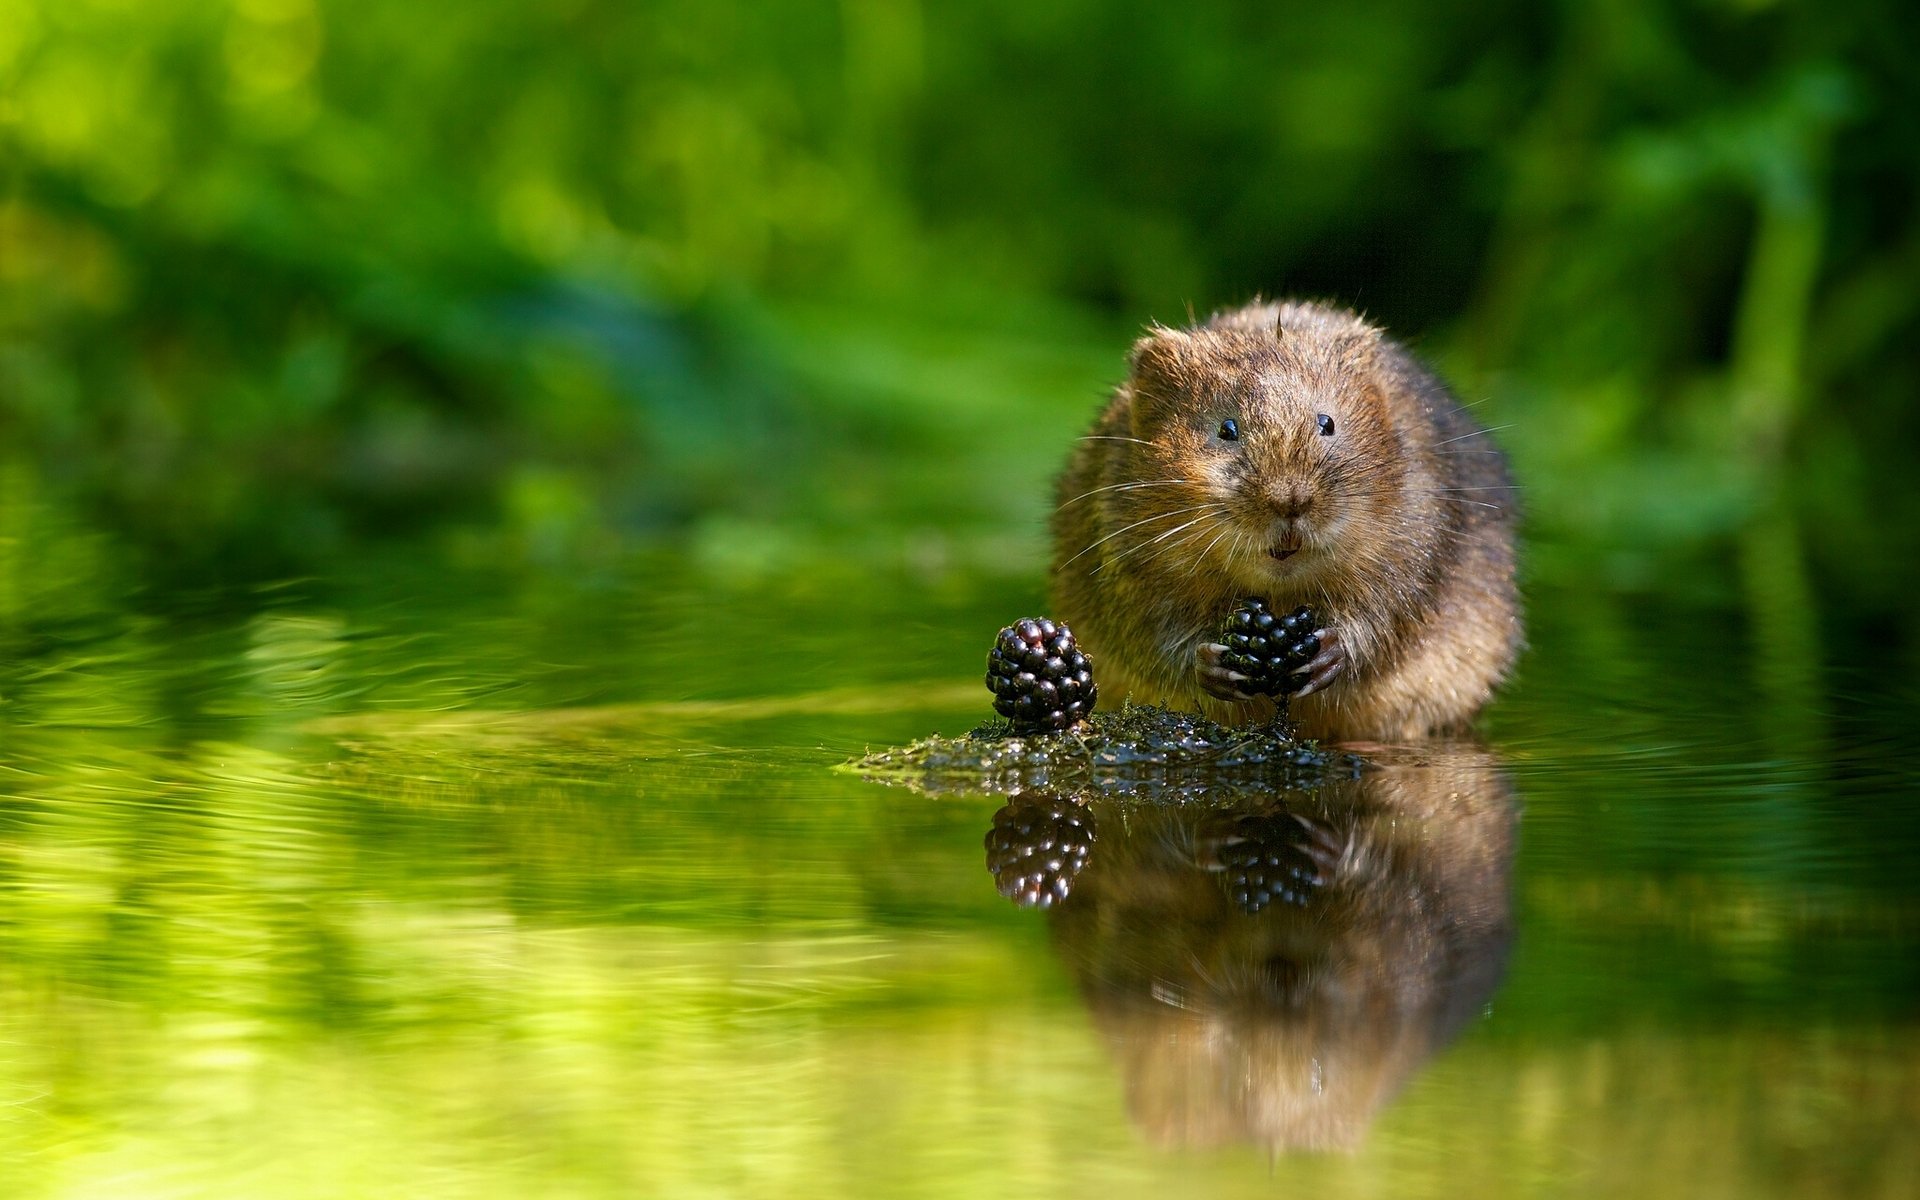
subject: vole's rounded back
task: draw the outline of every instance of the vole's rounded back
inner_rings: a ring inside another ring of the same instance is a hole
[[[1522,636],[1514,578],[1514,495],[1503,457],[1484,431],[1433,376],[1379,330],[1352,313],[1313,303],[1258,304],[1218,314],[1192,329],[1154,329],[1132,348],[1129,375],[1073,455],[1058,484],[1053,575],[1055,608],[1093,657],[1104,699],[1166,703],[1241,723],[1271,716],[1272,700],[1243,696],[1217,662],[1212,638],[1240,597],[1259,596],[1277,610],[1307,603],[1326,626],[1310,686],[1290,706],[1294,718],[1308,735],[1401,740],[1458,727],[1472,719],[1510,668]]]

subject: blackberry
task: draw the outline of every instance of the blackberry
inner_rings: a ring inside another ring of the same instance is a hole
[[[1220,661],[1227,669],[1249,678],[1237,686],[1249,694],[1288,696],[1305,685],[1305,679],[1292,674],[1312,660],[1320,648],[1315,615],[1305,605],[1282,617],[1269,611],[1264,599],[1248,598],[1231,614],[1220,640],[1227,648]]]
[[[998,892],[1020,906],[1047,908],[1067,898],[1075,877],[1087,863],[1096,834],[1091,813],[1073,801],[1053,796],[1015,796],[992,817],[992,826],[984,840],[987,869],[994,875]]]
[[[1044,618],[1028,618],[1002,629],[987,659],[986,686],[995,694],[994,709],[1012,721],[1015,733],[1057,732],[1078,723],[1093,709],[1097,694],[1088,657],[1078,649],[1068,627]]]
[[[1276,900],[1304,907],[1324,880],[1309,841],[1311,834],[1304,822],[1286,813],[1246,814],[1234,817],[1217,844],[1216,854],[1231,901],[1248,915],[1256,914]]]

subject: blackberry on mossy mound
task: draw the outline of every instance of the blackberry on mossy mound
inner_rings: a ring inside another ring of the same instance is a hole
[[[1088,657],[1079,650],[1068,627],[1045,618],[1027,618],[1001,630],[989,654],[985,682],[995,696],[994,709],[1010,720],[1018,733],[1058,732],[1073,726],[1092,712],[1097,694]]]
[[[1017,795],[993,815],[991,830],[985,835],[986,863],[1000,893],[1022,907],[1048,908],[1068,897],[1074,879],[1087,863],[1096,833],[1090,812],[1078,803],[1052,795]]]
[[[1219,660],[1227,669],[1248,678],[1237,686],[1250,695],[1288,696],[1305,686],[1306,678],[1293,674],[1313,659],[1320,649],[1315,614],[1304,605],[1283,616],[1272,613],[1262,598],[1246,598],[1230,616],[1220,641],[1228,648]]]

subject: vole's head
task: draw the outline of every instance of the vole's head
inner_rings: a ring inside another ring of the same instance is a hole
[[[1351,315],[1313,306],[1245,310],[1192,330],[1156,329],[1134,345],[1131,357],[1132,436],[1150,444],[1155,478],[1181,481],[1146,492],[1153,504],[1184,512],[1143,530],[1158,532],[1198,517],[1203,519],[1180,535],[1178,561],[1223,573],[1237,587],[1259,594],[1289,594],[1320,580],[1336,565],[1363,566],[1392,525],[1406,466],[1383,387],[1380,332]]]

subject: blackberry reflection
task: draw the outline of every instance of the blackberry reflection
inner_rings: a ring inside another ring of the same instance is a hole
[[[1022,906],[1046,909],[1053,945],[1072,974],[1123,1075],[1131,1119],[1153,1140],[1172,1147],[1251,1142],[1284,1151],[1357,1146],[1380,1108],[1488,1002],[1502,977],[1511,936],[1509,884],[1518,803],[1494,756],[1476,744],[1449,744],[1372,766],[1358,777],[1310,790],[1233,790],[1198,802],[1163,804],[1148,798],[1022,793],[997,812],[986,838],[987,864],[1001,893]]]

